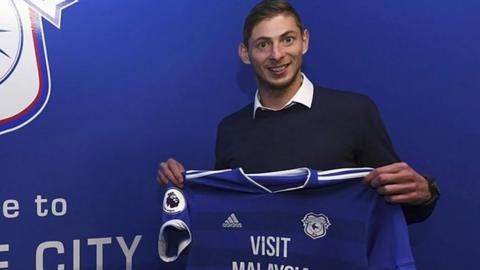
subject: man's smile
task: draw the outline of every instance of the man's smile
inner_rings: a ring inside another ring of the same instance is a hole
[[[290,64],[291,63],[287,63],[287,64],[271,66],[267,67],[268,70],[275,75],[282,75],[287,68]]]

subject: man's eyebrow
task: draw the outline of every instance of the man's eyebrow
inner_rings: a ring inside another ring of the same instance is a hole
[[[292,30],[288,31],[284,33],[281,35],[280,36],[282,37],[293,34],[296,34],[296,32]]]
[[[272,39],[271,37],[261,36],[257,38],[253,41],[255,42],[262,41],[267,41]]]
[[[255,42],[266,40],[271,40],[272,38],[273,37],[261,36],[257,38],[253,41]],[[295,34],[296,34],[296,32],[292,30],[290,30],[285,32],[278,36],[283,37],[284,37],[288,35]]]

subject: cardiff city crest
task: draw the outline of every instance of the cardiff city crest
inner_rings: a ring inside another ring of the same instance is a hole
[[[331,224],[327,216],[323,214],[307,213],[302,220],[304,228],[304,232],[310,237],[313,239],[316,239],[321,238],[325,236],[327,232],[327,230],[331,225]]]
[[[36,118],[47,104],[50,94],[50,75],[43,29],[42,24],[43,17],[60,29],[61,11],[79,0],[0,0],[0,135],[13,131],[24,126]]]

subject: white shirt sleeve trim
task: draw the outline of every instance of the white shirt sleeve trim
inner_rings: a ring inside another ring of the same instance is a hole
[[[191,232],[186,223],[178,219],[173,219],[175,220],[170,220],[164,223],[160,229],[158,244],[158,252],[161,259],[166,262],[170,262],[175,261],[184,249],[190,244],[192,240],[192,236]],[[188,238],[182,241],[178,245],[178,250],[176,255],[172,256],[167,256],[166,252],[168,244],[164,236],[164,230],[168,227],[173,227],[180,230],[187,231],[189,236]]]

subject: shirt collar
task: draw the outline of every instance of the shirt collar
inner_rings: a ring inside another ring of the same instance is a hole
[[[267,107],[262,105],[259,95],[259,90],[256,91],[255,96],[253,112],[253,119],[255,116],[257,109],[266,110],[277,111],[282,110],[291,106],[296,103],[299,103],[311,109],[311,103],[312,105],[314,87],[310,80],[309,80],[305,74],[301,73],[303,79],[302,84],[296,93],[281,109],[277,110]]]

